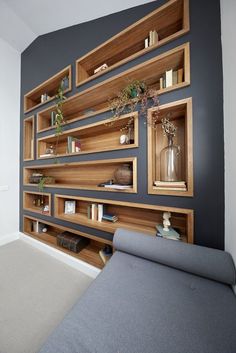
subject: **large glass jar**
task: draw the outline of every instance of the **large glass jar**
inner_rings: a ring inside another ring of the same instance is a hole
[[[180,146],[174,145],[173,140],[173,136],[169,134],[168,139],[168,146],[164,148],[161,152],[160,157],[160,180],[163,181],[172,182],[177,181],[181,181],[181,161],[180,150]]]

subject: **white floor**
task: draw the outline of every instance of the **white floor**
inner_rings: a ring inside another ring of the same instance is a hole
[[[87,288],[93,279],[77,270],[72,268],[52,257],[35,248],[21,240],[18,240],[0,247],[0,353],[36,353],[49,335],[75,303]]]

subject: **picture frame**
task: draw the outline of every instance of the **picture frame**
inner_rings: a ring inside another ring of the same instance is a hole
[[[64,213],[67,214],[75,214],[76,206],[76,201],[71,201],[71,200],[69,201],[65,201],[65,206]]]

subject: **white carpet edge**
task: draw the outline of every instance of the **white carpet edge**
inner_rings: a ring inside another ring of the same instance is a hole
[[[68,265],[68,266],[72,267],[81,272],[82,272],[92,278],[96,278],[97,276],[101,271],[101,270],[81,260],[75,258],[61,251],[50,246],[30,237],[23,233],[19,232],[18,234],[18,238],[16,239],[20,239],[26,242],[31,245],[47,254]]]
[[[15,232],[15,233],[8,234],[0,237],[0,246],[2,246],[12,242],[19,239],[20,237],[20,236],[19,232]]]

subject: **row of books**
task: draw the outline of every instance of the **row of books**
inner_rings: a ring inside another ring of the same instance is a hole
[[[145,40],[145,48],[147,48],[151,46],[156,45],[158,42],[159,38],[158,34],[156,30],[151,31],[149,33],[149,38],[148,36]]]
[[[170,87],[176,84],[184,82],[183,81],[184,72],[183,68],[179,68],[181,69],[175,70],[171,69],[166,71],[164,75],[160,78],[160,89],[164,89],[165,88]]]
[[[81,152],[81,143],[79,139],[75,137],[71,136],[68,136],[67,139],[67,153],[76,153]]]
[[[99,204],[93,203],[94,204],[89,204],[87,208],[87,213],[88,219],[89,219],[101,222],[104,220],[106,221],[113,222],[113,223],[117,221],[118,221],[118,217],[116,215],[106,212],[105,207],[103,204]]]
[[[155,185],[158,190],[164,190],[181,191],[187,191],[187,189],[186,182],[184,181],[168,182],[166,181],[154,181],[154,187]]]

